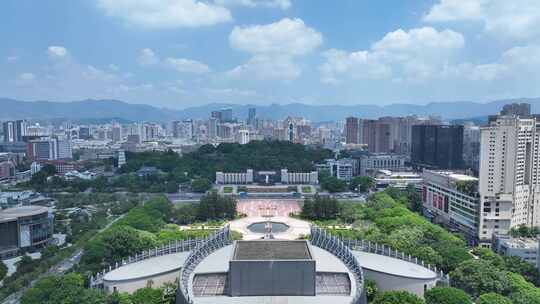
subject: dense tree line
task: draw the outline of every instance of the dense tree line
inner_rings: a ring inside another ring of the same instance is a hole
[[[455,235],[438,226],[433,224],[414,211],[418,211],[418,203],[410,201],[420,199],[413,189],[402,190],[388,189],[386,191],[372,195],[365,204],[341,203],[338,219],[351,224],[356,228],[352,230],[337,230],[332,232],[347,238],[355,238],[367,240],[386,245],[421,259],[430,264],[435,265],[450,274],[452,288],[442,289],[434,289],[426,294],[425,303],[430,304],[487,303],[491,300],[504,304],[509,303],[516,304],[529,303],[540,304],[540,289],[533,284],[538,284],[538,271],[531,265],[517,258],[500,256],[488,249],[474,249],[472,253],[478,258],[473,259],[465,242],[459,235]],[[400,303],[424,303],[401,293],[378,295],[373,303],[395,304]]]
[[[221,196],[215,191],[213,191],[202,197],[198,206],[197,216],[199,221],[203,221],[223,219],[230,220],[235,218],[236,214],[236,199],[229,196]]]
[[[215,181],[215,172],[219,171],[228,172],[240,172],[250,168],[256,170],[275,170],[286,168],[293,172],[306,172],[314,169],[314,164],[332,156],[332,152],[326,149],[312,148],[286,141],[268,141],[253,141],[245,145],[233,143],[223,143],[216,147],[209,145],[201,146],[197,151],[185,154],[181,156],[171,151],[165,152],[126,153],[128,163],[122,168],[122,172],[134,172],[143,166],[154,166],[167,173],[183,174],[187,173],[191,178],[205,178],[211,181]]]
[[[150,287],[143,288],[138,290],[132,294],[122,293],[115,293],[108,295],[100,290],[85,288],[85,282],[84,277],[79,274],[73,273],[63,276],[49,276],[39,280],[37,283],[24,294],[21,300],[21,304],[57,304],[61,303],[70,304],[164,304],[174,304],[176,284],[169,284],[159,289],[154,289]]]
[[[303,204],[301,214],[302,218],[313,220],[331,220],[336,219],[340,211],[340,207],[339,202],[335,199],[328,197],[323,197],[316,195],[312,198],[306,198]]]

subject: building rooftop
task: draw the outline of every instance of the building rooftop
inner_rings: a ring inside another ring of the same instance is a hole
[[[539,247],[538,240],[531,238],[509,238],[507,239],[503,239],[502,242],[506,247],[520,249],[536,249]]]
[[[353,253],[358,259],[362,268],[373,271],[407,278],[418,279],[433,279],[437,278],[437,273],[427,268],[417,264],[392,257],[385,256],[371,253],[357,251],[353,251]]]
[[[36,215],[48,212],[49,209],[47,207],[32,205],[30,206],[26,206],[10,208],[0,211],[0,221],[2,220],[19,218],[20,217],[24,217]]]
[[[446,176],[454,180],[459,181],[478,181],[478,178],[471,176],[454,172],[452,171],[428,171],[431,173],[440,174],[438,175]]]
[[[234,250],[233,260],[306,260],[312,258],[307,241],[293,241],[271,240],[258,240],[256,241],[238,241]]]
[[[105,275],[103,279],[106,281],[125,281],[145,278],[174,271],[179,271],[184,263],[190,252],[179,252],[181,253],[170,254],[144,260],[131,264],[126,265],[110,272]]]

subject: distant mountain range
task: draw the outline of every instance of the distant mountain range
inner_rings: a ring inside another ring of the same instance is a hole
[[[154,107],[149,105],[133,104],[115,100],[88,100],[68,102],[34,101],[22,101],[0,97],[0,120],[13,119],[50,120],[69,120],[74,121],[97,120],[102,121],[106,120],[147,121],[165,121],[188,118],[208,118],[211,111],[229,107],[233,109],[234,116],[243,119],[247,116],[248,108],[255,107],[259,117],[275,119],[282,119],[289,115],[304,117],[315,122],[341,120],[348,116],[356,116],[366,118],[375,118],[383,116],[430,115],[438,115],[446,119],[453,120],[471,119],[482,120],[488,115],[495,114],[499,112],[504,104],[515,102],[522,102],[531,103],[532,113],[540,113],[540,98],[526,98],[499,100],[486,103],[463,101],[431,103],[425,105],[403,104],[394,104],[385,106],[369,105],[311,105],[296,103],[279,105],[273,104],[265,106],[256,105],[241,105],[222,103],[215,103],[178,110]]]

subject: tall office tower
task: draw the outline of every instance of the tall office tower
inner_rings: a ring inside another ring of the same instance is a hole
[[[530,104],[526,103],[514,103],[510,104],[504,105],[502,111],[499,113],[502,115],[512,115],[519,116],[523,117],[528,116],[531,114],[531,108]]]
[[[233,120],[233,112],[232,108],[225,108],[220,111],[221,119],[222,122],[232,122]]]
[[[376,120],[362,120],[362,143],[368,145],[368,151],[372,153],[388,153],[393,152],[391,148],[390,125],[384,122]]]
[[[248,111],[248,115],[247,124],[251,126],[255,126],[256,120],[255,122],[256,116],[256,108],[249,108]]]
[[[4,142],[21,142],[23,141],[23,137],[27,135],[27,124],[25,120],[18,120],[14,121],[7,121],[3,123]]]
[[[112,140],[113,142],[117,142],[121,141],[123,136],[122,135],[122,126],[119,124],[113,124],[112,129]]]
[[[411,159],[414,164],[418,166],[434,169],[463,169],[463,126],[433,125],[417,125],[412,127],[412,148]]]
[[[56,152],[57,150],[57,158],[60,159],[72,159],[73,157],[72,148],[72,144],[70,140],[66,138],[58,138],[56,141],[57,147]]]
[[[148,123],[143,125],[142,136],[142,140],[144,141],[148,141],[158,139],[158,138],[160,134],[160,125],[152,123]]]
[[[90,128],[86,126],[82,126],[80,127],[79,128],[79,139],[82,139],[87,140],[91,138],[90,132]]]
[[[223,121],[222,120],[222,112],[220,111],[212,111],[211,114],[211,118],[213,118],[217,120],[219,122]]]
[[[209,139],[214,139],[217,137],[218,131],[218,126],[219,120],[216,118],[210,118],[208,121],[208,131],[207,129]]]
[[[349,117],[347,118],[346,119],[345,131],[346,143],[348,144],[358,144],[359,142],[359,119],[356,117]]]
[[[194,127],[193,120],[189,119],[186,119],[181,122],[179,126],[178,134],[180,138],[187,139],[192,139],[194,136]]]
[[[27,150],[27,158],[34,160],[54,160],[58,159],[58,144],[56,138],[42,138],[38,139],[32,140],[28,143]]]
[[[464,125],[463,154],[463,158],[465,167],[473,170],[477,174],[479,170],[480,156],[480,127],[476,126],[471,123],[467,123]]]
[[[250,141],[250,135],[248,130],[242,129],[243,130],[239,130],[239,131],[237,134],[237,142],[243,145],[249,143]]]
[[[512,228],[520,225],[533,226],[540,226],[540,146],[540,125],[535,118],[523,118],[513,115],[511,116],[499,116],[492,120],[488,127],[481,128],[479,191],[481,200],[480,225],[479,239],[489,243],[494,233],[506,233]]]

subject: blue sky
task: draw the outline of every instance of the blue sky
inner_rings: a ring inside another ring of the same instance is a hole
[[[0,6],[0,96],[28,100],[70,101],[91,98],[108,98],[172,108],[180,108],[214,102],[263,104],[300,102],[311,104],[386,104],[402,102],[417,103],[458,100],[486,101],[500,98],[539,97],[540,91],[540,0],[336,0],[40,0],[4,0]]]

